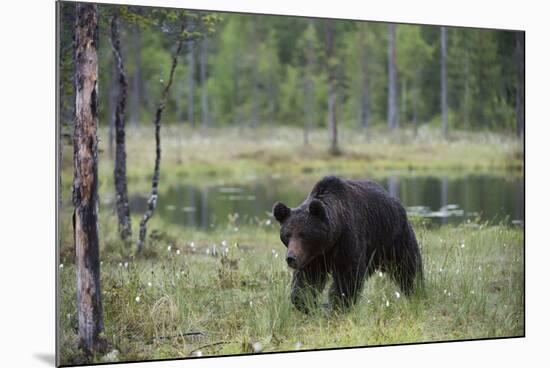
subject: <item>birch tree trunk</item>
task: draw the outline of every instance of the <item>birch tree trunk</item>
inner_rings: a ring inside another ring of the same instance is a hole
[[[205,35],[201,43],[200,68],[201,97],[201,105],[202,125],[204,129],[210,126],[208,106],[208,94],[207,77],[208,55],[208,39]]]
[[[187,119],[189,124],[193,127],[195,126],[194,115],[194,106],[195,84],[194,85],[195,77],[195,53],[194,48],[195,46],[194,41],[189,41],[189,48],[187,56],[188,71],[187,80],[188,84],[187,105]]]
[[[397,78],[396,55],[395,24],[388,24],[388,114],[388,126],[391,130],[397,128],[399,125],[398,117],[399,117],[397,94]]]
[[[417,72],[415,76],[415,78],[413,82],[412,97],[413,121],[414,130],[414,134],[416,137],[418,130],[418,105],[419,83],[419,73]]]
[[[114,144],[115,128],[114,124],[116,111],[117,97],[117,87],[116,83],[117,75],[117,71],[116,60],[113,60],[111,67],[111,73],[109,86],[108,113],[109,124],[108,135],[108,155],[110,160],[114,160]]]
[[[523,136],[524,132],[525,125],[524,96],[524,85],[525,73],[524,62],[525,40],[525,32],[516,32],[516,44],[517,52],[516,50],[517,59],[518,75],[518,79],[516,93],[516,109],[517,127],[516,131],[518,136],[519,137]]]
[[[168,80],[162,92],[160,101],[157,108],[154,120],[155,132],[156,154],[152,182],[152,190],[147,205],[147,209],[142,218],[140,225],[139,237],[137,244],[137,252],[139,253],[143,248],[146,239],[147,229],[146,227],[149,220],[152,216],[156,207],[158,198],[158,188],[160,173],[161,147],[160,137],[161,121],[162,113],[166,106],[168,96],[173,80],[179,56],[183,48],[184,39],[181,35],[176,45],[176,49],[172,56],[172,63]],[[186,24],[184,20],[183,20],[180,34],[184,32]]]
[[[313,77],[314,57],[315,59],[313,44],[313,35],[309,33],[306,45],[306,67],[304,83],[305,100],[304,103],[304,112],[305,116],[304,123],[304,144],[307,145],[309,144],[309,134],[313,125],[314,107],[314,90]]]
[[[73,222],[76,257],[78,332],[79,344],[87,353],[93,352],[97,346],[99,334],[104,330],[100,283],[99,243],[98,230],[98,140],[97,136],[98,116],[98,97],[97,93],[98,73],[97,45],[98,37],[98,6],[86,3],[76,3],[76,9],[74,57],[75,67],[74,85],[75,91],[75,115],[73,141],[74,149],[73,203],[75,208],[73,216]]]
[[[250,37],[251,49],[250,53],[252,87],[251,104],[251,127],[255,129],[258,125],[259,115],[259,95],[260,93],[258,85],[259,84],[258,67],[258,48],[257,29],[255,21],[251,21],[250,26],[251,35]]]
[[[118,79],[118,94],[114,120],[116,145],[116,152],[114,170],[114,177],[116,196],[116,205],[118,220],[119,233],[122,239],[125,240],[131,237],[131,229],[130,210],[128,200],[126,169],[125,130],[125,115],[127,95],[127,81],[121,52],[120,41],[120,37],[118,27],[118,15],[112,17],[111,26],[111,40],[114,60],[116,67]]]
[[[470,98],[469,75],[469,59],[468,50],[466,46],[465,46],[464,69],[464,97],[463,106],[464,124],[464,128],[468,129],[470,127],[469,114],[470,114],[469,109]]]
[[[361,123],[362,126],[365,131],[368,129],[370,116],[370,93],[369,89],[368,66],[368,54],[365,42],[366,30],[366,24],[362,23],[360,26],[359,35],[360,58],[362,87],[361,90],[361,105],[360,109]]]
[[[132,38],[134,55],[135,65],[132,90],[133,98],[130,102],[132,103],[130,113],[130,121],[133,126],[137,126],[139,122],[140,118],[140,109],[142,98],[142,91],[141,68],[141,42],[140,31],[139,26],[136,25],[133,34],[133,40]]]
[[[334,58],[334,24],[332,20],[325,20],[326,42],[325,50],[326,52],[326,62],[328,70],[328,124],[330,140],[330,152],[332,155],[336,155],[340,153],[338,146],[338,135],[336,115],[336,61]]]
[[[441,27],[441,103],[442,125],[442,134],[444,138],[447,138],[448,132],[448,115],[447,92],[447,36],[446,27]]]

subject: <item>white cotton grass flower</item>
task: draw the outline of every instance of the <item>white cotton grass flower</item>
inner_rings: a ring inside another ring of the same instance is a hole
[[[181,252],[178,248],[176,251],[177,256],[178,255],[182,254],[181,253]]]
[[[390,303],[389,304],[389,300],[386,300],[385,305],[387,307],[389,307]]]
[[[124,267],[127,268],[128,268],[128,262],[126,262],[128,261],[124,262]]]
[[[378,271],[378,275],[381,279],[383,277],[383,273],[380,271]]]
[[[205,252],[206,252],[206,255],[210,255],[210,250],[208,247]]]
[[[138,304],[139,303],[141,299],[139,295],[137,296],[136,296],[135,300]]]
[[[172,246],[170,245],[167,246],[167,250],[169,253],[172,249]]]
[[[202,357],[203,355],[202,351],[199,350],[194,352],[193,353],[192,355],[196,357]]]
[[[63,263],[60,263],[59,268],[61,269],[65,268],[64,267]]]
[[[269,219],[268,219],[265,221],[265,225],[268,226],[272,225],[271,224],[271,220]]]
[[[222,240],[221,244],[223,247],[227,247],[227,241],[226,240]]]
[[[254,353],[260,353],[263,349],[263,345],[259,342],[255,342],[252,346]]]
[[[122,262],[119,262],[118,266],[120,267],[124,267],[123,266]]]
[[[148,282],[147,286],[148,284],[148,287],[152,287],[152,282]]]
[[[463,240],[460,244],[461,249],[465,248],[465,244]]]
[[[398,291],[395,291],[395,296],[398,300],[399,299],[401,295],[400,294]]]
[[[300,350],[303,345],[302,342],[298,341],[295,344],[295,350]]]

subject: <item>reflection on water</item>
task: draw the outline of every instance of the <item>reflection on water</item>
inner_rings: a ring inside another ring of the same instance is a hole
[[[484,175],[465,176],[456,178],[440,177],[402,177],[395,175],[384,178],[374,179],[388,190],[391,195],[399,197],[409,214],[425,217],[439,223],[462,221],[466,218],[477,217],[483,220],[496,221],[504,220],[517,225],[523,224],[524,216],[524,184],[522,178],[507,178]],[[187,185],[178,185],[160,193],[157,214],[167,221],[186,226],[206,229],[219,226],[259,221],[265,221],[270,218],[271,205],[276,201],[282,201],[293,207],[298,205],[306,197],[315,182],[294,184],[288,180],[270,178],[263,181],[257,181],[247,185],[215,186],[202,187]],[[146,205],[146,196],[134,196],[129,199],[132,213],[144,212]]]

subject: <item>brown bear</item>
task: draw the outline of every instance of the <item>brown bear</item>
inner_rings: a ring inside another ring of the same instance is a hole
[[[414,290],[417,278],[422,280],[422,260],[414,232],[408,220],[406,211],[397,199],[389,195],[380,185],[368,180],[346,180],[331,176],[324,178],[317,183],[302,204],[292,209],[279,202],[273,205],[273,215],[280,224],[280,238],[287,248],[286,260],[289,266],[294,269],[291,296],[292,303],[301,311],[306,312],[315,304],[316,296],[323,291],[329,273],[332,274],[333,282],[330,291],[330,303],[333,308],[347,308],[356,302],[365,280],[376,270],[387,272],[397,283],[404,294],[408,295]]]

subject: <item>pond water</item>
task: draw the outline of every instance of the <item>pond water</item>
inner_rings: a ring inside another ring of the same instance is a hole
[[[408,176],[393,175],[388,177],[371,179],[382,185],[391,195],[399,197],[409,214],[421,216],[434,223],[459,222],[474,218],[496,222],[505,221],[509,223],[522,226],[524,219],[524,183],[522,177],[511,178],[487,175],[469,175],[460,177]],[[310,191],[316,180],[300,179],[290,180],[278,177],[270,177],[265,179],[252,181],[245,185],[217,185],[200,187],[191,185],[180,185],[169,188],[159,194],[159,201],[156,215],[161,217],[166,221],[186,226],[207,229],[219,226],[236,226],[248,223],[264,223],[271,220],[271,209],[274,201],[282,201],[292,208],[300,204]],[[135,195],[130,197],[130,205],[132,213],[144,212],[146,205],[146,196]]]

